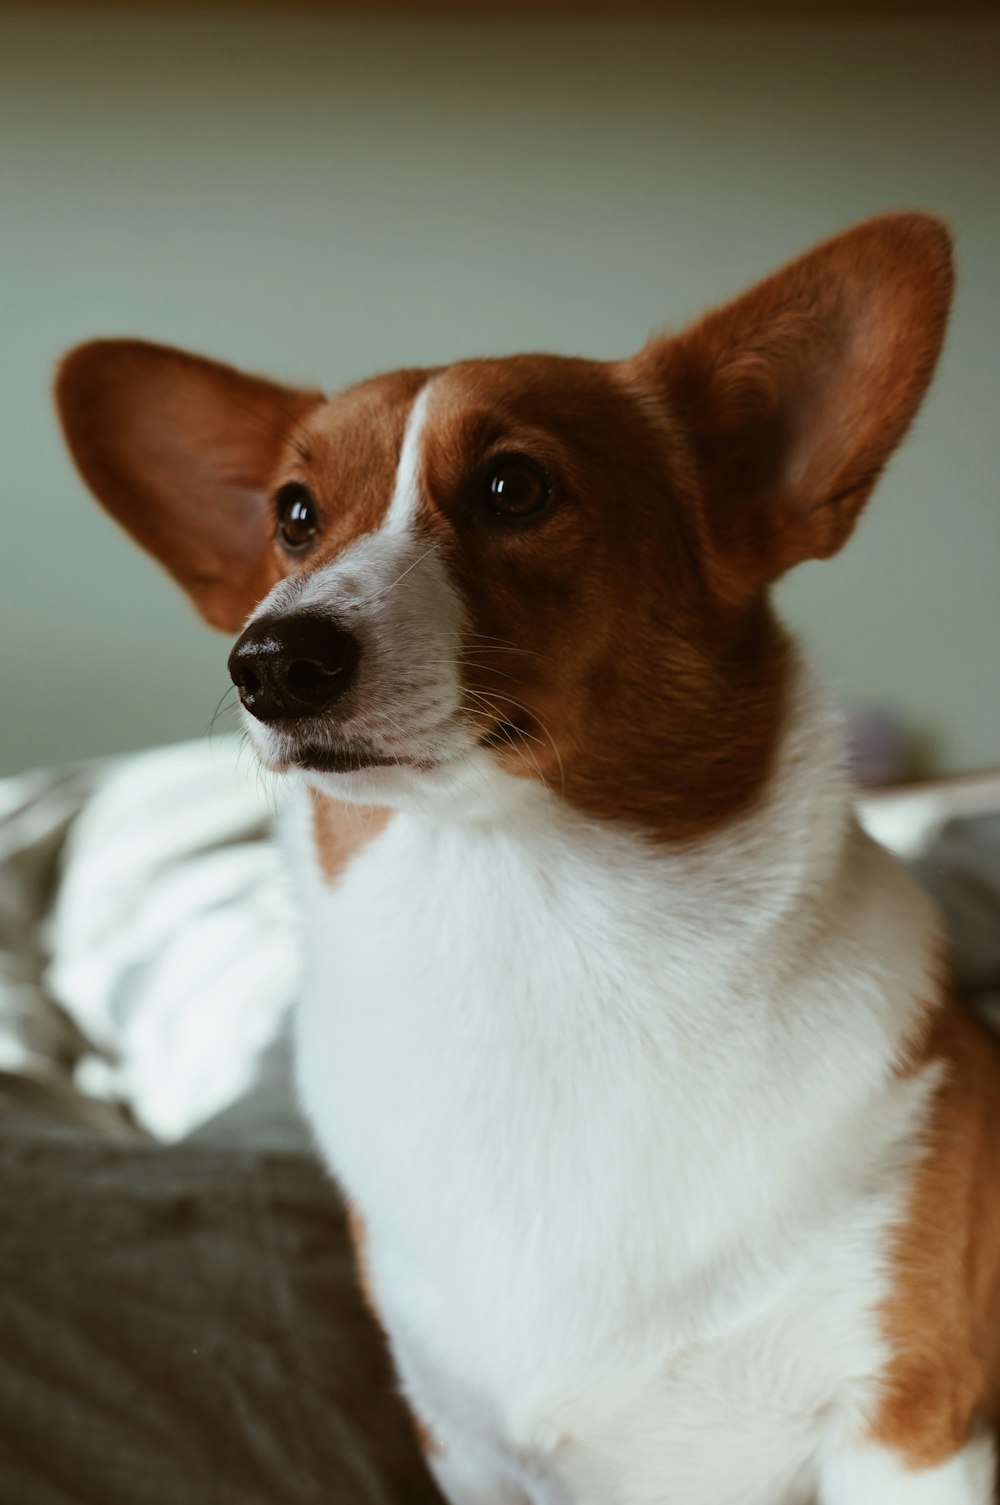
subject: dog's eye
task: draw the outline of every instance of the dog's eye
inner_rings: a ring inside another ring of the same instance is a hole
[[[550,502],[551,490],[547,477],[540,467],[526,457],[512,456],[500,458],[491,466],[487,476],[487,501],[492,511],[500,518],[520,519],[540,513]]]
[[[280,488],[275,499],[279,537],[286,547],[293,550],[302,550],[310,543],[319,531],[319,519],[316,505],[308,488],[297,482],[290,482]]]

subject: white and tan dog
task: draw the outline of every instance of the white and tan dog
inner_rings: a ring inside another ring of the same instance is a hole
[[[241,635],[229,660],[259,757],[292,785],[306,979],[297,1025],[300,1092],[323,1152],[351,1205],[364,1274],[437,1477],[455,1505],[984,1505],[992,1498],[1000,1371],[1000,1052],[949,995],[946,954],[932,904],[856,824],[833,717],[769,605],[769,586],[793,564],[839,550],[924,394],[941,344],[952,287],[948,235],[931,217],[901,213],[872,220],[828,242],[690,328],[612,364],[537,355],[396,372],[327,399],[144,342],[98,341],[72,351],[59,373],[58,399],[72,454],[96,496],[181,582],[211,623]]]

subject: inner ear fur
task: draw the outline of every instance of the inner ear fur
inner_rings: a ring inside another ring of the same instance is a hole
[[[280,575],[272,544],[269,490],[278,463],[306,413],[322,400],[321,392],[290,388],[172,348],[131,340],[100,340],[77,346],[63,359],[55,384],[56,402],[70,451],[83,479],[110,514],[180,582],[209,624],[226,631],[235,631]]]
[[[640,375],[681,419],[693,449],[702,526],[711,575],[724,594],[743,599],[803,560],[830,556],[844,545],[881,471],[910,424],[929,384],[943,341],[953,284],[950,237],[942,221],[920,212],[879,216],[827,241],[674,337],[655,339],[635,358]]]

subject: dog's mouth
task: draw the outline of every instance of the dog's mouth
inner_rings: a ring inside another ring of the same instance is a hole
[[[397,756],[387,756],[364,744],[335,746],[306,743],[295,750],[288,763],[309,771],[331,773],[350,773],[361,772],[369,769],[400,766],[411,767],[419,766],[415,760]]]
[[[341,739],[299,728],[297,735],[279,723],[270,729],[278,733],[276,748],[273,744],[264,759],[275,772],[295,770],[336,775],[358,774],[371,770],[395,768],[428,771],[439,765],[440,758],[420,756],[419,752],[390,753],[361,738]],[[476,740],[482,749],[504,751],[533,740],[532,722],[527,716],[514,719],[501,718]]]
[[[275,772],[282,773],[294,770],[333,774],[351,774],[392,767],[413,768],[428,766],[425,760],[413,755],[390,753],[363,738],[340,738],[329,734],[323,726],[308,728],[279,722],[270,723],[266,746],[258,748],[258,753],[265,765]]]
[[[294,768],[302,768],[314,774],[361,774],[369,768],[425,768],[425,764],[413,757],[394,756],[381,752],[364,742],[339,743],[327,742],[303,742],[288,753],[288,765]]]

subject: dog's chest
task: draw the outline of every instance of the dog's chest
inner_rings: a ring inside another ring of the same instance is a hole
[[[749,1171],[760,1169],[766,1183],[793,1175],[800,1153],[761,1096],[761,1085],[774,1076],[777,1051],[793,1067],[804,1042],[796,1026],[760,1031],[753,981],[743,970],[744,1009],[714,1027],[711,1017],[734,944],[721,917],[711,954],[704,955],[705,908],[694,894],[656,902],[653,874],[626,870],[629,863],[568,861],[557,840],[525,852],[517,840],[422,832],[400,818],[361,855],[334,889],[312,882],[305,907],[306,983],[299,1024],[299,1069],[306,1102],[324,1149],[345,1187],[383,1238],[407,1224],[411,1261],[423,1250],[435,1269],[485,1221],[494,1245],[508,1232],[527,1268],[526,1241],[580,1251],[580,1278],[599,1267],[602,1236],[621,1260],[625,1230],[634,1229],[636,1277],[654,1250],[657,1284],[697,1266],[714,1238],[750,1214]],[[794,1071],[782,1087],[789,1113],[799,1105]],[[675,1226],[678,1204],[686,1206],[684,1227]]]
[[[887,1229],[900,1204],[899,1150],[921,1115],[925,1089],[916,1082],[871,1097],[880,1062],[876,1010],[857,1008],[858,978],[836,979],[822,941],[810,940],[811,975],[824,979],[821,998],[764,996],[777,935],[756,936],[742,887],[731,911],[711,895],[696,868],[667,886],[631,852],[602,851],[598,860],[537,844],[424,833],[400,819],[371,844],[334,889],[311,878],[305,906],[306,990],[299,1016],[298,1069],[304,1101],[324,1154],[368,1229],[368,1271],[407,1391],[429,1423],[494,1451],[526,1482],[557,1479],[582,1500],[587,1480],[605,1479],[603,1496],[626,1504],[669,1478],[687,1505],[725,1505],[731,1466],[734,1505],[796,1505],[818,1443],[818,1419],[859,1375],[875,1374],[883,1358],[875,1319]],[[824,1009],[824,1047],[816,1048],[817,1007]],[[528,1498],[559,1500],[540,1486]]]

